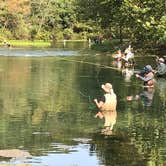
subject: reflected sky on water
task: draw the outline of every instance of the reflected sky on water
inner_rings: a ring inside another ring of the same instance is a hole
[[[141,99],[141,94],[146,94],[142,85],[143,83],[133,75],[130,75],[130,79],[126,79],[123,71],[114,65],[112,57],[108,54],[100,54],[89,51],[83,45],[81,49],[80,42],[77,50],[77,45],[72,45],[72,49],[61,50],[58,56],[50,55],[56,53],[57,49],[52,48],[48,49],[50,56],[43,56],[39,57],[33,56],[0,56],[0,110],[1,114],[0,119],[0,150],[6,150],[17,149],[28,152],[33,158],[17,158],[9,159],[4,157],[0,158],[0,163],[4,163],[17,164],[22,163],[35,166],[44,165],[72,166],[75,165],[82,166],[86,164],[87,166],[112,165],[165,165],[166,157],[166,125],[165,121],[166,113],[166,98],[165,94],[166,86],[166,80],[156,78],[157,84],[154,91],[149,106]],[[93,102],[93,99],[102,95],[101,84],[106,82],[111,82],[118,99],[117,114],[116,123],[111,134],[102,134],[101,131],[103,127],[104,121],[100,119],[94,118],[94,114],[98,111]],[[135,70],[142,69],[145,64],[150,64],[155,68],[155,59],[150,56],[146,58],[136,57]],[[15,55],[19,53],[36,55],[44,53],[38,48],[14,48],[11,53]],[[133,96],[140,95],[138,100],[127,101],[126,97],[130,95]],[[0,48],[0,54],[4,53],[4,48]],[[61,54],[63,54],[63,58],[60,58]]]
[[[23,57],[21,56],[30,57],[35,56],[35,57],[52,56],[69,56],[78,55],[78,51],[74,51],[74,50],[72,51],[55,49],[47,48],[40,49],[38,48],[39,49],[32,48],[34,49],[30,48],[9,48],[11,49],[7,48],[1,48],[0,51],[0,55],[3,56],[16,56]]]

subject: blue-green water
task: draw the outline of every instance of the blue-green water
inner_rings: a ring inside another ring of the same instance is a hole
[[[75,43],[65,48],[61,47],[44,49],[34,48],[14,48],[10,49],[4,48],[0,48],[0,128],[0,153],[3,157],[0,160],[0,164],[9,165],[19,164],[37,166],[45,165],[52,166],[94,166],[127,165],[147,165],[151,166],[158,165],[166,165],[166,80],[161,78],[156,80],[157,84],[154,90],[147,91],[142,86],[142,82],[133,75],[132,70],[126,74],[127,69],[118,69],[110,54],[101,54],[93,52],[84,44],[83,45]],[[117,114],[116,123],[111,134],[100,134],[104,124],[104,120],[93,118],[97,110],[93,103],[93,99],[103,94],[99,85],[106,82],[111,82],[118,99]],[[144,65],[149,64],[155,67],[155,60],[153,56],[147,55],[147,58],[136,57],[135,70],[141,69]],[[9,150],[10,154],[12,149],[16,149],[22,152],[28,152],[31,157],[25,158],[21,157],[5,158],[5,150]],[[138,100],[128,101],[125,98],[130,95],[134,96],[138,95],[142,96]]]

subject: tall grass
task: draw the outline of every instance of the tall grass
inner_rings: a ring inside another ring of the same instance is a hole
[[[49,41],[35,40],[36,41],[22,40],[10,40],[9,43],[13,46],[27,46],[42,47],[47,47],[51,46],[51,42]]]

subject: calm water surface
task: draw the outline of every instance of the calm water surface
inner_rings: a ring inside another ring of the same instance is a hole
[[[0,48],[0,133],[0,153],[3,157],[0,158],[0,164],[5,165],[17,165],[22,164],[36,166],[111,166],[138,165],[159,166],[166,165],[166,79],[157,79],[157,84],[155,89],[144,89],[140,80],[136,79],[133,73],[133,69],[118,69],[119,65],[114,63],[110,55],[106,54],[97,54],[89,50],[87,46],[76,43],[64,48],[62,47],[48,49],[22,48],[14,48],[10,50],[6,48]],[[103,94],[100,85],[106,82],[111,82],[113,86],[118,99],[117,118],[112,133],[100,134],[104,124],[104,120],[93,118],[97,110],[93,103],[93,99]],[[135,70],[141,69],[145,64],[151,64],[155,68],[155,63],[154,56],[147,56],[147,58],[136,57]],[[134,98],[139,95],[138,100],[127,101],[125,97],[130,96]],[[17,151],[21,154],[26,152],[26,154],[10,157],[15,154],[13,150]],[[8,158],[7,155],[5,151],[8,151]]]

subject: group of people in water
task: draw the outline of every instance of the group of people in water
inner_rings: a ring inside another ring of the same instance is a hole
[[[115,61],[120,61],[125,65],[133,65],[134,63],[134,58],[133,47],[132,49],[131,45],[129,45],[128,48],[125,49],[124,53],[121,53],[123,52],[119,49],[116,54],[113,55],[113,58],[117,60]]]
[[[137,78],[143,81],[143,83],[144,91],[138,95],[132,96],[127,96],[126,99],[130,101],[133,100],[137,100],[142,96],[146,96],[148,99],[147,106],[150,106],[152,102],[154,91],[155,83],[156,83],[155,79],[155,75],[158,77],[166,77],[166,57],[162,56],[164,57],[158,57],[156,58],[156,62],[157,66],[154,70],[151,65],[146,65],[142,70],[132,73],[135,73],[136,78]],[[106,133],[111,132],[112,134],[113,127],[116,122],[117,112],[116,113],[117,99],[116,95],[114,92],[113,87],[111,83],[106,83],[101,85],[101,87],[104,91],[104,95],[100,98],[96,99],[94,99],[94,101],[96,105],[99,110],[95,117],[99,117],[100,119],[104,118],[105,120],[104,127],[105,127],[102,131],[102,133]],[[122,54],[121,50],[118,50],[117,54],[115,54],[113,58],[118,62],[120,61],[124,61],[124,66],[134,65],[135,61],[134,60],[134,54],[130,44],[129,46],[124,52],[124,54]]]
[[[160,57],[157,56],[156,59],[156,67],[154,70],[151,65],[147,65],[142,69],[144,70],[139,70],[141,71],[137,73],[136,76],[137,77],[144,81],[144,85],[151,86],[155,83],[152,78],[154,78],[154,74],[155,75],[158,77],[166,77],[166,56]],[[128,67],[130,66],[134,66],[135,63],[133,49],[130,44],[125,50],[124,53],[119,49],[116,54],[113,55],[113,59],[114,58],[116,63],[118,67],[119,68],[123,67],[123,69],[130,68]],[[123,72],[125,70],[122,70],[122,71]],[[133,73],[134,75],[134,72]]]

